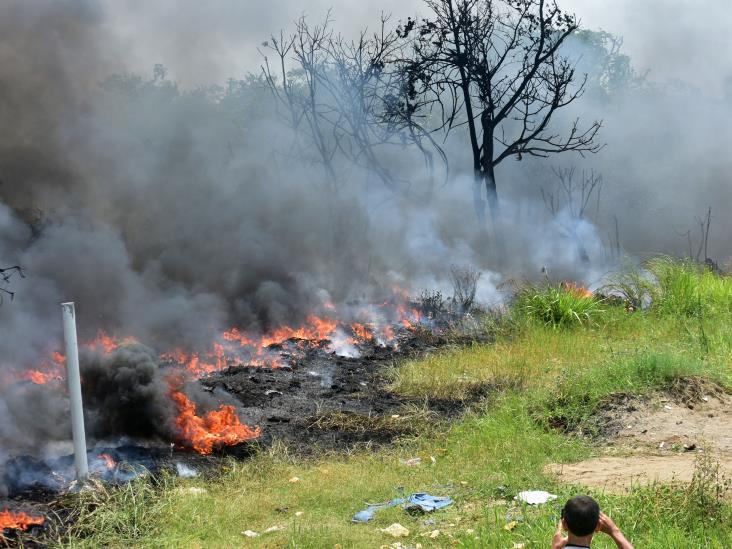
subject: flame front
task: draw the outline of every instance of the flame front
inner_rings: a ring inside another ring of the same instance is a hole
[[[252,429],[240,421],[237,415],[235,407],[230,405],[221,405],[218,410],[213,410],[199,417],[196,412],[196,406],[182,391],[171,389],[171,397],[177,408],[178,414],[175,420],[175,428],[179,445],[192,449],[201,454],[210,454],[215,449],[239,444],[247,440],[258,438],[262,430],[258,427]]]
[[[11,512],[6,508],[2,511],[0,511],[0,538],[2,538],[2,531],[11,529],[18,530],[27,530],[30,526],[41,525],[45,522],[44,517],[35,517],[22,512]]]

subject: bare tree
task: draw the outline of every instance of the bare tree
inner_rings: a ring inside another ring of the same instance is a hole
[[[407,110],[394,107],[402,103],[402,73],[391,70],[400,52],[400,40],[396,32],[387,30],[388,17],[382,16],[379,28],[372,35],[363,30],[355,40],[349,40],[331,30],[331,21],[329,13],[322,24],[311,26],[304,17],[297,21],[294,34],[287,36],[283,33],[265,43],[263,73],[266,83],[285,114],[284,119],[297,133],[296,144],[300,153],[310,144],[336,190],[340,180],[336,172],[336,158],[344,158],[349,166],[357,165],[369,170],[391,189],[400,182],[384,163],[378,151],[380,147],[415,145],[422,154],[429,169],[433,169],[435,153],[446,163],[445,155],[430,133],[414,120]],[[267,51],[275,53],[276,68],[270,64]]]
[[[410,55],[402,60],[402,69],[409,77],[410,99],[422,109],[426,109],[439,120],[438,128],[449,132],[456,127],[466,127],[470,142],[475,180],[474,199],[477,214],[482,223],[486,217],[482,187],[493,215],[497,214],[498,202],[495,168],[509,156],[521,160],[524,155],[543,157],[566,151],[595,152],[602,147],[594,141],[602,124],[597,120],[583,130],[576,119],[564,133],[550,127],[553,114],[580,98],[587,78],[577,78],[573,64],[559,52],[561,45],[578,27],[577,17],[562,12],[553,0],[425,0],[433,15],[419,22],[410,19],[398,29],[399,37],[412,39]]]
[[[541,195],[544,203],[550,214],[562,224],[562,228],[568,238],[575,243],[580,260],[584,262],[589,261],[589,256],[578,232],[578,224],[588,216],[590,207],[594,206],[595,218],[599,215],[601,193],[603,182],[602,175],[593,171],[583,171],[579,179],[575,178],[577,168],[573,167],[552,167],[552,172],[555,177],[556,183],[551,187],[541,189]],[[560,219],[562,213],[566,214],[565,219]]]

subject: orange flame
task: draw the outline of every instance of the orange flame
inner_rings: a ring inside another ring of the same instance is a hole
[[[94,340],[85,344],[86,347],[91,349],[100,348],[105,354],[109,354],[121,346],[134,344],[138,342],[134,337],[126,337],[121,339],[111,336],[100,330]]]
[[[592,298],[594,294],[589,290],[585,287],[576,283],[572,282],[562,282],[561,286],[565,291],[577,297],[582,298]]]
[[[234,406],[228,405],[221,405],[218,410],[213,410],[201,416],[196,415],[196,405],[182,392],[171,388],[171,396],[178,410],[178,414],[175,420],[175,427],[179,444],[202,454],[210,454],[214,449],[239,444],[247,440],[258,438],[262,430],[258,427],[253,429],[241,422],[238,417]]]
[[[8,511],[6,507],[3,511],[0,511],[0,538],[2,538],[2,531],[7,529],[26,530],[31,526],[38,525],[42,525],[45,521],[44,517],[34,517],[22,512],[14,512]]]
[[[351,324],[351,328],[355,336],[359,339],[363,341],[372,341],[374,337],[370,330],[363,324],[356,323]]]
[[[112,456],[106,453],[100,453],[98,456],[99,459],[103,460],[104,464],[107,469],[112,469],[116,467],[116,463]]]

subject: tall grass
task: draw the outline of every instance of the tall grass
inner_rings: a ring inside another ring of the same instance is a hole
[[[705,266],[690,262],[663,257],[650,260],[645,266],[655,279],[655,284],[650,286],[651,298],[651,308],[659,314],[692,317],[726,314],[732,313],[732,278],[713,272]]]
[[[588,295],[574,287],[563,285],[536,286],[532,285],[520,290],[516,296],[513,306],[514,312],[553,327],[562,327],[582,325],[591,323],[596,316],[603,312],[600,306],[600,301],[592,295]]]

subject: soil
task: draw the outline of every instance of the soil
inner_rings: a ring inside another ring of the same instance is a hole
[[[721,474],[732,478],[732,398],[719,387],[691,377],[668,391],[644,397],[616,395],[603,404],[591,421],[603,435],[601,446],[605,454],[615,454],[566,465],[554,464],[548,468],[564,483],[600,487],[612,492],[626,492],[631,486],[656,481],[671,481],[688,482],[692,479],[698,454],[702,452],[710,453],[719,464]]]

